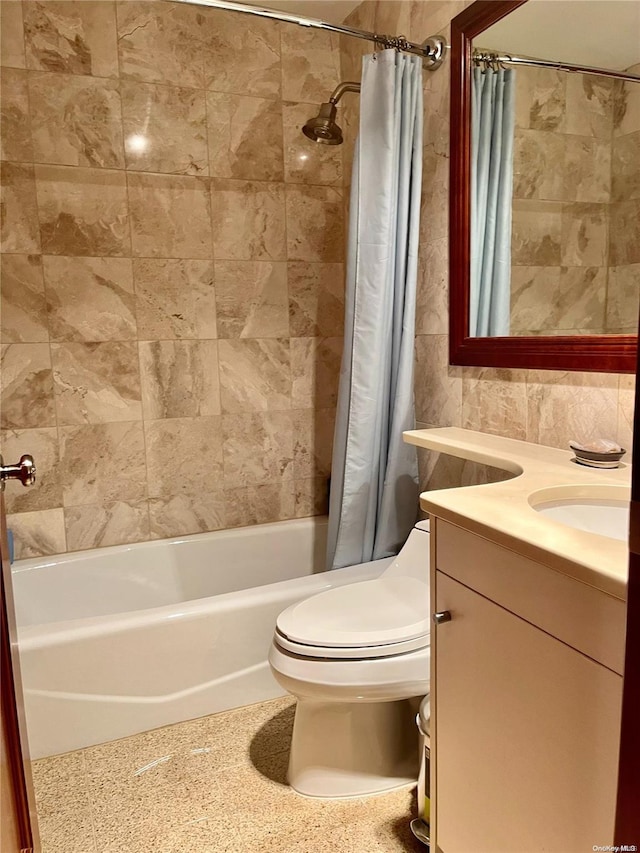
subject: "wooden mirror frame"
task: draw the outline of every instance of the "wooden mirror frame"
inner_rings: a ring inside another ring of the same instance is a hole
[[[456,365],[515,368],[550,369],[601,372],[634,373],[636,365],[637,335],[496,337],[474,338],[468,336],[469,327],[471,175],[471,77],[472,39],[523,4],[527,0],[477,0],[451,21],[451,126],[449,242],[450,298],[450,364]]]

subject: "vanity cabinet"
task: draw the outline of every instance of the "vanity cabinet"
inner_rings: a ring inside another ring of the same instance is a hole
[[[453,524],[437,519],[432,520],[432,583],[434,611],[451,613],[451,618],[432,629],[432,790],[434,794],[432,835],[436,848],[444,853],[578,853],[613,842],[622,684],[625,615],[624,602]]]

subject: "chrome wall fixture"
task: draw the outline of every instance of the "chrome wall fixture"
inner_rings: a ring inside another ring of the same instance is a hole
[[[549,68],[571,72],[601,76],[636,82],[640,82],[640,76],[622,72],[605,69],[530,57],[498,53],[482,48],[474,49],[472,58],[474,63],[489,68],[503,67],[509,65],[522,65]]]
[[[272,19],[305,27],[319,29],[370,41],[384,48],[393,48],[400,51],[417,55],[423,58],[425,68],[433,70],[441,65],[446,53],[447,47],[445,39],[441,36],[435,36],[428,38],[421,44],[408,41],[405,37],[373,33],[344,25],[337,25],[315,19],[261,7],[232,2],[232,0],[176,0],[184,3],[215,8]]]

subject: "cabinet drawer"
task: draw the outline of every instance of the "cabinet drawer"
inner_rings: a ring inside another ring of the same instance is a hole
[[[619,674],[623,673],[625,634],[626,603],[554,570],[438,518],[435,525],[436,568]]]

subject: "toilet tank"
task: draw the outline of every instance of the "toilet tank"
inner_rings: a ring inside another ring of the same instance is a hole
[[[400,552],[388,568],[382,573],[381,577],[411,577],[424,583],[429,586],[430,550],[429,520],[422,520],[415,525]]]

